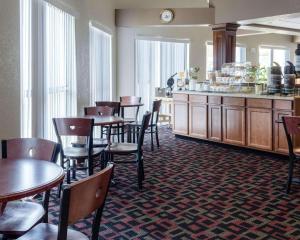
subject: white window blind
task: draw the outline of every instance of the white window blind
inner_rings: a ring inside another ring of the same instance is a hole
[[[20,3],[20,64],[20,74],[21,80],[20,84],[21,88],[21,137],[32,137],[32,71],[31,67],[32,63],[32,53],[31,55],[32,48],[32,44],[31,33],[32,35],[31,26],[31,12],[32,4],[31,0],[21,0]]]
[[[136,39],[136,54],[135,58],[136,66],[136,70],[135,76],[136,80],[136,84],[135,88],[136,96],[142,96],[143,98],[144,105],[141,109],[141,112],[151,109],[152,103],[154,99],[155,95],[155,87],[167,87],[166,83],[169,77],[175,73],[185,71],[188,69],[189,61],[189,42],[177,42],[173,41],[171,42],[154,40]]]
[[[112,74],[111,51],[112,51],[111,46],[111,35],[97,28],[90,24],[90,104],[94,105],[96,101],[108,101],[112,99]]]
[[[45,137],[52,140],[56,139],[53,126],[52,119],[54,117],[63,117],[75,115],[77,111],[76,96],[76,63],[75,40],[75,21],[74,17],[46,2],[45,7],[45,57],[44,74],[45,86],[44,90],[45,94],[44,124],[45,130]]]
[[[52,119],[54,117],[63,117],[76,115],[77,110],[76,97],[76,68],[75,35],[75,18],[71,15],[54,6],[46,1],[40,0],[20,0],[21,14],[21,67],[22,115],[21,119],[22,125],[22,136],[29,136],[29,131],[34,132],[34,136],[46,138],[52,140],[56,140]]]

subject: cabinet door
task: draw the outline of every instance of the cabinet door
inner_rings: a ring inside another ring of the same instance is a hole
[[[220,105],[209,105],[208,108],[208,138],[212,140],[219,141],[223,140],[222,139],[222,109]]]
[[[241,145],[245,145],[246,144],[245,137],[246,132],[245,127],[245,108],[243,107],[223,107],[223,141],[226,143]]]
[[[173,108],[173,131],[175,134],[184,135],[188,135],[188,103],[186,102],[178,101],[174,101]]]
[[[247,108],[247,144],[248,146],[264,150],[272,150],[272,144],[273,146],[272,139],[272,109]]]
[[[291,116],[293,112],[289,111],[275,110],[274,113],[274,151],[281,153],[288,153],[288,145],[284,129],[283,124],[284,123],[278,123],[275,121],[280,120],[281,120],[283,116]]]
[[[193,137],[200,138],[207,138],[207,106],[206,104],[202,104],[191,102],[189,108],[189,135]]]

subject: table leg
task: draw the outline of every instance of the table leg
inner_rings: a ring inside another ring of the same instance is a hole
[[[0,204],[0,216],[3,215],[5,208],[7,203],[5,202],[1,203]]]

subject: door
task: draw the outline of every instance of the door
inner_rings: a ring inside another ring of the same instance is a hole
[[[221,141],[222,139],[222,110],[221,105],[209,105],[208,108],[208,138],[215,141]]]
[[[284,123],[278,123],[277,120],[280,121],[281,121],[282,117],[287,116],[292,116],[292,112],[290,111],[275,110],[274,113],[274,151],[281,153],[288,153],[288,145],[284,129],[283,124]]]
[[[191,102],[189,106],[189,134],[191,137],[207,139],[207,105],[205,104],[201,104],[193,102]]]
[[[188,95],[186,94],[174,94],[173,99],[173,131],[175,134],[184,135],[188,135]]]
[[[258,149],[267,150],[272,150],[272,144],[273,146],[272,139],[272,109],[252,108],[248,108],[247,113],[247,144],[249,147],[253,147]]]
[[[245,108],[243,107],[242,107],[227,106],[223,107],[223,141],[226,143],[234,144],[239,145],[246,145],[245,128]]]

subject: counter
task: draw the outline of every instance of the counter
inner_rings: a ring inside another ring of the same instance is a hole
[[[272,152],[283,154],[287,154],[288,150],[283,124],[276,122],[284,116],[300,115],[300,97],[290,97],[270,95],[241,94],[227,93],[213,93],[190,91],[178,91],[173,93],[173,132],[177,135],[179,135],[211,141],[215,141],[238,146]]]

